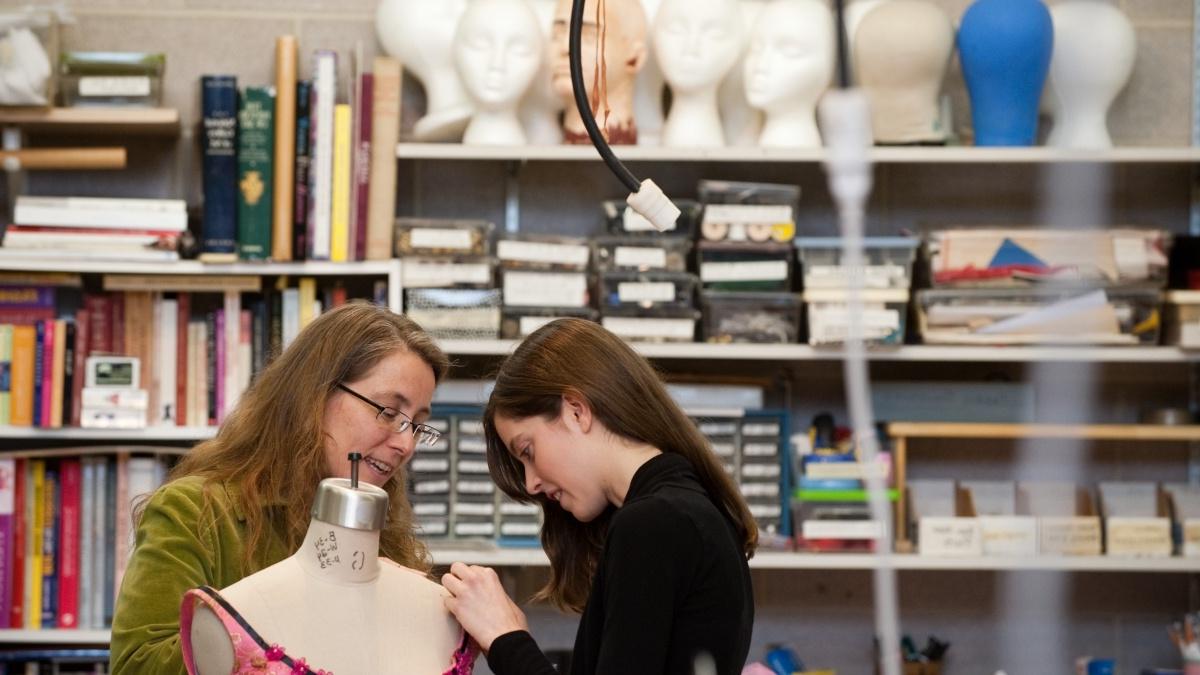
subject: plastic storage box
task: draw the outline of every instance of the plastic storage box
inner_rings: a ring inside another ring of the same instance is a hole
[[[883,345],[903,345],[906,329],[909,291],[902,289],[872,289],[863,291],[861,297],[863,308],[861,315],[864,343]],[[805,290],[803,294],[807,312],[808,343],[813,346],[840,344],[844,342],[849,333],[848,291],[843,289]]]
[[[859,272],[864,288],[895,289],[910,289],[912,282],[912,266],[920,243],[918,239],[901,237],[881,237],[864,239],[864,253],[865,267]],[[835,237],[818,237],[814,238],[797,238],[795,242],[801,267],[804,289],[846,288],[850,285],[852,271],[842,264],[842,253],[843,239]]]
[[[636,342],[671,343],[694,341],[696,326],[700,313],[693,309],[662,309],[644,310],[634,309],[609,309],[602,314],[601,323],[608,330],[627,341]]]
[[[695,309],[695,292],[697,281],[695,276],[687,273],[665,272],[609,272],[600,276],[598,292],[599,306],[605,310],[613,308],[672,309]]]
[[[704,290],[741,291],[764,291],[787,292],[792,290],[792,247],[788,244],[761,244],[753,245],[723,242],[705,242],[698,243],[699,274]]]
[[[504,269],[501,274],[505,305],[515,307],[557,307],[587,308],[590,303],[588,276],[585,272],[567,272],[535,271]]]
[[[674,236],[664,237],[598,237],[593,241],[595,269],[600,272],[617,271],[635,271],[639,272],[656,271],[686,272],[692,244],[690,239]]]
[[[416,255],[451,256],[488,256],[491,251],[491,237],[494,226],[489,221],[421,218],[397,218],[395,229],[395,251],[398,258]]]
[[[700,225],[700,237],[706,241],[755,242],[789,242],[795,237],[795,215],[801,191],[795,185],[704,180],[699,183],[698,192],[704,207]]]
[[[762,293],[706,292],[701,294],[703,317],[703,338],[709,343],[796,343],[799,337],[802,304],[799,296],[788,293]]]
[[[495,339],[499,333],[501,296],[500,291],[495,289],[410,289],[405,291],[405,313],[436,339]]]
[[[591,308],[520,307],[505,307],[502,312],[501,335],[502,339],[522,339],[548,323],[561,318],[578,318],[597,322],[600,314]]]
[[[589,242],[585,239],[562,237],[536,236],[510,236],[498,241],[496,245],[496,255],[500,265],[506,269],[555,270],[588,270],[591,253]]]
[[[1191,349],[1200,348],[1200,291],[1173,290],[1166,293],[1166,301],[1164,305],[1164,343]]]
[[[494,288],[494,261],[487,257],[446,258],[440,257],[408,257],[403,260],[401,276],[403,288]]]

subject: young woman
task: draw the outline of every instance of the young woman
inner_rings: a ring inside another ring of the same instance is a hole
[[[136,540],[116,603],[111,645],[111,662],[113,675],[184,673],[178,626],[181,599],[187,590],[204,584],[219,589],[290,556],[301,543],[310,524],[310,509],[317,485],[326,477],[349,477],[348,452],[361,452],[360,478],[387,490],[391,512],[380,540],[380,554],[410,568],[429,571],[427,548],[414,536],[411,509],[405,493],[403,470],[419,442],[434,443],[439,433],[425,425],[435,385],[449,367],[447,358],[417,324],[380,306],[352,302],[319,316],[257,377],[213,439],[192,449],[171,473],[172,480],[142,505],[136,515]]]
[[[753,597],[747,561],[757,546],[757,529],[740,494],[699,431],[671,399],[653,368],[624,342],[593,322],[562,318],[531,334],[502,366],[484,415],[490,471],[499,488],[517,500],[539,502],[545,515],[542,541],[551,565],[550,580],[538,595],[563,608],[582,612],[571,666],[575,675],[693,674],[698,660],[708,661],[720,675],[737,675],[746,661],[753,620]],[[454,563],[442,583],[453,594],[446,604],[485,652],[496,675],[548,675],[555,672],[530,635],[523,613],[507,596],[492,569]]]

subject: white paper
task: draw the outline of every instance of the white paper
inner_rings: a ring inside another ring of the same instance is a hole
[[[477,516],[493,516],[495,509],[494,504],[487,502],[466,502],[460,501],[455,503],[453,510],[456,515]]]
[[[1149,276],[1149,260],[1147,254],[1147,242],[1144,237],[1116,236],[1113,240],[1113,255],[1121,280],[1143,280]]]
[[[467,229],[447,228],[414,228],[410,233],[410,246],[415,249],[451,249],[468,250],[472,248],[472,231]]]
[[[1059,332],[1071,315],[1089,315],[1094,312],[1098,312],[1109,306],[1106,292],[1099,290],[1041,307],[981,328],[975,333],[989,335],[1015,333]],[[1080,330],[1095,330],[1088,325],[1080,325]]]
[[[793,223],[793,214],[792,207],[787,205],[737,204],[706,204],[704,210],[703,223],[718,222],[744,224],[766,224]]]
[[[410,472],[419,473],[436,473],[449,471],[450,463],[447,458],[414,458],[411,462],[409,468]]]
[[[614,251],[614,264],[618,267],[633,267],[651,269],[660,269],[666,267],[666,250],[661,248],[643,247],[617,246]]]
[[[504,275],[504,304],[514,306],[535,306],[586,307],[588,303],[587,278],[584,273],[543,273],[507,271]]]
[[[637,340],[646,338],[689,341],[693,338],[695,331],[695,322],[692,318],[666,319],[631,317],[603,317],[602,325],[607,329],[620,337]]]
[[[437,261],[408,259],[404,261],[402,268],[403,285],[407,288],[419,288],[451,286],[457,284],[491,284],[491,267],[486,264],[464,263],[450,263]]]
[[[505,261],[542,263],[583,267],[587,265],[590,254],[589,246],[582,244],[562,244],[542,242],[530,242],[514,240],[502,240],[497,243],[497,257],[501,260]]]
[[[146,76],[85,76],[80,78],[78,84],[80,97],[108,97],[112,96],[127,97],[148,97],[151,92],[151,79]]]
[[[443,502],[417,502],[413,504],[413,514],[417,516],[443,516],[448,515],[448,504]]]
[[[770,261],[738,262],[705,262],[700,265],[700,277],[703,282],[758,281],[771,281],[784,280],[788,279],[789,261],[785,260]]]
[[[618,286],[618,297],[620,302],[625,303],[652,302],[670,302],[676,299],[675,284],[668,282],[620,282]]]

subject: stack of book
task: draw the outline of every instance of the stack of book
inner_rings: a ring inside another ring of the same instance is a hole
[[[172,261],[180,259],[177,250],[178,239],[187,226],[186,202],[182,200],[158,199],[18,196],[15,205],[14,222],[6,228],[0,258],[61,258],[119,261]]]

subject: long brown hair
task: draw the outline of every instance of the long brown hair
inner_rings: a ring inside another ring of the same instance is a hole
[[[352,302],[322,314],[300,332],[291,345],[263,369],[226,418],[215,437],[193,448],[170,473],[170,480],[190,476],[205,478],[205,513],[212,513],[213,503],[208,494],[226,480],[237,485],[238,504],[245,518],[247,531],[243,560],[245,574],[254,572],[254,554],[272,530],[279,532],[291,551],[300,546],[310,523],[310,511],[317,484],[329,475],[325,455],[324,411],[339,382],[361,379],[383,359],[398,350],[406,350],[420,357],[432,369],[436,382],[448,371],[449,359],[415,322],[386,308],[364,302]],[[408,567],[428,572],[430,565],[428,550],[413,533],[413,516],[406,492],[403,472],[399,472],[382,487],[389,495],[389,514],[380,538],[380,554]],[[137,509],[135,518],[140,520],[143,504]]]
[[[723,509],[736,528],[746,558],[752,557],[758,542],[757,528],[746,504],[702,434],[669,395],[656,370],[623,341],[594,322],[578,319],[559,319],[548,324],[527,337],[501,367],[483,417],[491,477],[506,494],[519,501],[540,503],[544,517],[541,539],[550,561],[550,579],[535,597],[549,600],[560,608],[580,611],[584,605],[597,567],[613,508],[588,523],[582,523],[541,495],[532,496],[526,492],[523,465],[509,453],[495,426],[496,417],[557,419],[564,395],[578,396],[588,403],[593,415],[613,434],[688,458],[711,499]]]

